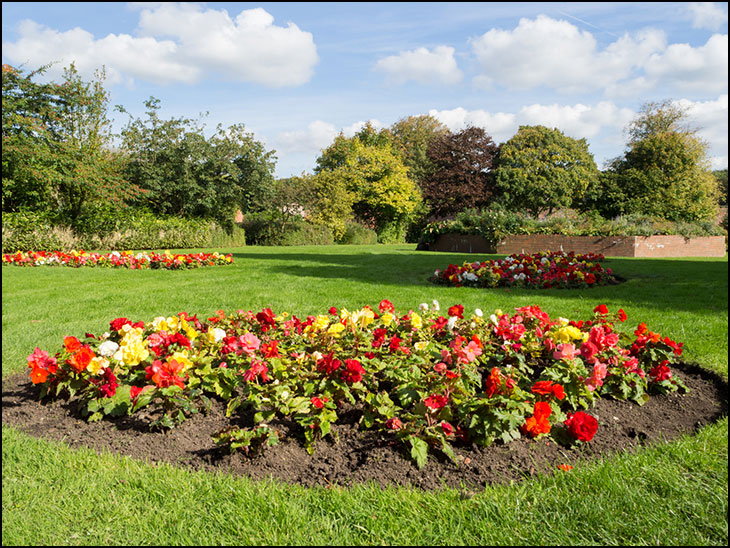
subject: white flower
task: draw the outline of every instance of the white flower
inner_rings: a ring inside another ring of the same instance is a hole
[[[480,318],[483,317],[483,312],[481,309],[477,308],[474,312],[475,315]]]
[[[426,303],[421,303],[419,306],[419,310],[423,313],[424,313],[428,312],[429,308],[429,305]]]
[[[115,341],[105,340],[99,347],[99,353],[103,356],[108,357],[113,356],[116,351],[118,350],[119,346]]]
[[[226,335],[226,331],[220,328],[213,328],[212,331],[215,341],[218,342],[222,340]]]
[[[436,312],[440,310],[440,307],[439,303],[435,298],[432,302],[432,311]]]
[[[489,318],[492,323],[496,325],[498,325],[498,319],[496,315],[495,314],[491,314]]]
[[[478,281],[478,279],[479,279],[477,275],[471,272],[469,272],[463,275],[464,278],[469,281],[474,282]]]
[[[449,330],[453,330],[457,321],[458,321],[458,317],[456,316],[450,316],[447,323],[447,327]]]

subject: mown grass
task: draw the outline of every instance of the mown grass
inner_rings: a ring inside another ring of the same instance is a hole
[[[386,490],[370,484],[351,488],[312,489],[185,470],[168,465],[154,465],[35,439],[3,425],[3,544],[431,544],[686,544],[705,545],[728,544],[728,427],[726,419],[693,436],[560,474],[487,489],[466,497],[456,489],[433,493],[395,487]],[[625,310],[632,326],[644,320],[650,328],[685,343],[685,358],[727,376],[728,259],[610,259],[605,263],[629,281],[623,284],[582,291],[481,290],[435,286],[426,281],[435,268],[476,258],[470,255],[414,252],[412,246],[333,246],[317,247],[233,249],[235,265],[180,272],[3,267],[2,377],[25,370],[25,357],[37,346],[55,352],[65,335],[105,331],[110,320],[118,316],[146,320],[184,310],[207,318],[217,310],[258,309],[267,306],[302,316],[326,311],[329,306],[356,308],[388,298],[402,311],[437,298],[443,307],[458,303],[486,312],[537,303],[552,316],[587,316],[598,303]]]

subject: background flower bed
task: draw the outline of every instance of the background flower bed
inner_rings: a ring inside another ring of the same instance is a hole
[[[451,264],[444,270],[437,269],[431,278],[432,282],[436,284],[485,288],[519,286],[531,288],[584,288],[615,283],[619,283],[609,267],[604,269],[600,262],[606,258],[602,255],[553,252],[542,252],[528,255],[522,254],[514,254],[501,260],[466,262],[461,266]]]
[[[26,266],[66,266],[75,268],[86,267],[141,269],[160,269],[175,270],[208,266],[232,264],[233,260],[232,254],[222,255],[217,252],[207,253],[173,254],[168,251],[162,253],[130,252],[114,252],[105,254],[81,251],[67,253],[58,251],[52,252],[39,251],[19,252],[12,254],[3,254],[2,259],[3,266],[7,265]]]

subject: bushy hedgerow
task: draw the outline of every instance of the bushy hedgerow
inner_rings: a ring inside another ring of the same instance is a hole
[[[376,232],[356,222],[349,222],[346,226],[344,236],[336,243],[350,245],[372,245],[378,243],[378,236]]]
[[[468,210],[458,214],[454,219],[430,223],[423,230],[419,244],[426,245],[433,243],[443,234],[450,233],[479,235],[489,242],[496,244],[507,235],[528,234],[559,234],[570,236],[644,236],[674,234],[689,237],[720,235],[726,235],[726,230],[711,221],[685,222],[673,221],[635,214],[606,219],[595,213],[573,213],[553,216],[543,220],[536,219],[525,214],[505,210],[498,207],[492,207],[485,210]]]
[[[100,249],[111,250],[220,247],[237,247],[245,245],[245,232],[237,226],[228,232],[214,222],[202,219],[186,219],[178,217],[158,217],[148,212],[136,210],[119,210],[115,215],[102,211],[81,216],[72,227],[45,213],[3,213],[2,246],[3,252],[27,251],[31,250],[64,251],[75,249]]]

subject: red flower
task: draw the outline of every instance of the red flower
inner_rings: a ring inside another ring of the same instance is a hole
[[[617,314],[619,319],[621,322],[625,322],[627,318],[627,316],[623,309],[619,309],[618,314]]]
[[[345,359],[345,370],[341,374],[342,380],[349,384],[355,383],[361,381],[365,371],[362,367],[359,361],[352,359]]]
[[[319,360],[317,362],[317,367],[318,371],[322,372],[328,375],[331,375],[341,367],[342,363],[341,361],[333,358],[333,353],[335,352],[330,352],[330,354],[324,356]]]
[[[324,401],[318,397],[315,396],[310,399],[310,403],[316,408],[318,409],[322,409],[326,400],[326,397]]]
[[[153,381],[158,388],[165,388],[174,384],[184,389],[184,379],[178,375],[184,370],[184,365],[179,363],[172,358],[169,362],[163,362],[159,360],[155,360],[152,365],[146,367],[146,379]]]
[[[490,373],[485,382],[486,394],[488,398],[490,398],[497,394],[500,390],[502,385],[501,378],[502,380],[502,375],[500,371],[497,367],[493,367]]]
[[[448,397],[443,395],[438,394],[434,394],[425,399],[424,402],[426,406],[434,411],[439,410],[444,407],[448,404]]]
[[[660,382],[666,380],[671,380],[672,374],[668,366],[668,360],[664,360],[658,365],[652,368],[649,372],[649,374],[654,382]]]
[[[459,318],[459,319],[463,319],[463,313],[464,309],[463,305],[459,304],[452,306],[448,309],[448,315],[452,317],[455,316]]]
[[[562,385],[548,381],[537,381],[533,386],[531,390],[534,394],[542,395],[547,396],[554,396],[559,400],[563,400],[565,396],[564,390]]]
[[[587,442],[592,440],[598,428],[598,422],[595,417],[581,411],[574,413],[569,413],[567,418],[564,423],[570,436],[580,441]]]
[[[338,311],[336,307],[333,306],[329,308],[328,312],[332,315],[337,315],[338,313]]]
[[[395,417],[387,420],[385,424],[386,428],[387,428],[391,430],[396,430],[396,431],[402,428],[402,422],[399,418]]]
[[[268,343],[264,343],[261,348],[261,351],[264,357],[268,358],[279,357],[280,355],[278,348],[278,340],[273,340]]]
[[[445,421],[442,421],[441,425],[440,425],[444,433],[448,436],[453,434],[454,432],[454,427],[449,423]]]
[[[395,310],[394,305],[389,300],[383,299],[379,304],[379,310],[382,314],[388,312],[393,313]]]
[[[118,331],[125,325],[133,323],[129,319],[125,318],[118,318],[116,319],[111,321],[110,324],[111,329],[115,331]]]
[[[253,359],[251,366],[243,375],[243,379],[250,382],[254,380],[260,376],[263,382],[267,382],[270,380],[267,374],[268,372],[268,368],[265,363],[265,362]]]
[[[525,423],[521,429],[523,433],[531,437],[536,437],[542,434],[546,434],[550,432],[551,428],[548,418],[552,412],[549,404],[545,402],[539,401],[534,404],[533,416],[526,419]]]
[[[595,313],[604,314],[608,314],[608,309],[606,305],[602,304],[594,308],[593,312]]]
[[[275,326],[275,317],[273,311],[269,308],[264,308],[262,311],[256,314],[256,319],[259,323],[261,327],[263,332],[265,332]]]

